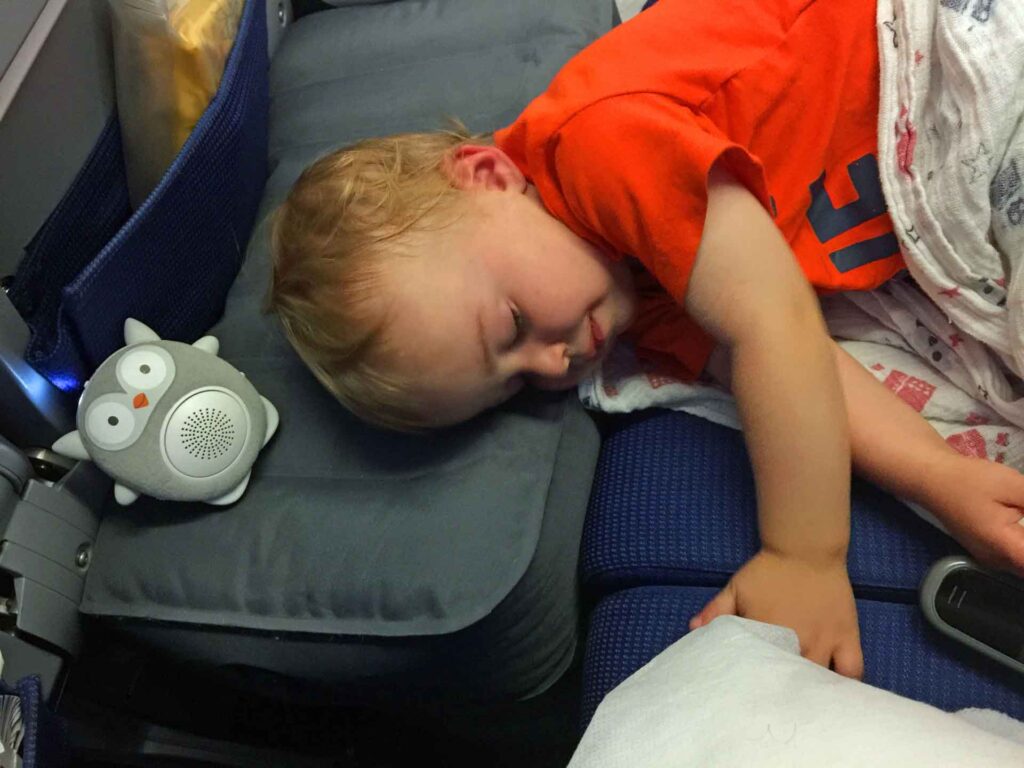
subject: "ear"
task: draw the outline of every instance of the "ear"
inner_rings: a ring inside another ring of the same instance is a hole
[[[79,460],[91,460],[80,434],[78,430],[66,434],[57,440],[52,446],[52,451],[68,457]]]
[[[217,356],[219,352],[219,342],[217,338],[212,336],[205,336],[192,343],[192,346],[203,351],[207,352],[213,356]]]
[[[128,346],[145,342],[152,342],[159,341],[160,337],[151,329],[141,322],[132,318],[126,318],[124,325],[124,330],[125,344]]]
[[[456,188],[466,191],[496,191],[522,193],[527,189],[526,179],[509,156],[495,146],[467,144],[459,147],[450,155],[446,162],[446,170]]]

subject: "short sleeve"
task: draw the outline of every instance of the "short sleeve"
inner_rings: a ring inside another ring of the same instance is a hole
[[[600,101],[576,114],[558,131],[552,152],[556,182],[569,210],[580,223],[617,251],[637,257],[677,302],[683,302],[701,236],[707,205],[707,177],[713,165],[721,158],[728,170],[770,209],[763,170],[759,161],[737,143],[730,140],[710,119],[662,95],[630,94]]]
[[[762,166],[752,154],[730,138],[707,117],[667,97],[647,93],[618,96],[591,105],[567,121],[549,144],[549,163],[561,201],[575,220],[574,229],[622,254],[636,257],[678,306],[683,307],[702,232],[707,206],[707,178],[712,166],[719,161],[770,210],[769,196]],[[681,318],[673,324],[677,331],[687,331],[689,339],[677,339],[671,350],[664,343],[674,337],[646,316],[638,317],[638,325],[649,328],[645,336],[658,336],[658,352],[671,355],[682,364],[689,379],[699,374],[712,347],[711,341],[680,311]]]

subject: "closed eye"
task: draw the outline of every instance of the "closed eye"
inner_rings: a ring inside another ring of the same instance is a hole
[[[509,349],[516,347],[523,339],[525,335],[525,329],[526,325],[525,320],[521,312],[516,307],[509,305],[515,331],[514,335],[511,341],[508,345]]]

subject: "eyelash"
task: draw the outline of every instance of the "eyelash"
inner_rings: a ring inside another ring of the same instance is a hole
[[[514,307],[509,306],[512,316],[516,333],[515,334],[511,346],[518,344],[521,339],[525,325],[525,321],[520,311]]]

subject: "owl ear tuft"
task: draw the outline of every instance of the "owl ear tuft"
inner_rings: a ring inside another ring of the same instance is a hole
[[[63,436],[53,443],[52,450],[59,454],[78,460],[91,460],[87,450],[82,439],[79,431],[75,430]]]
[[[263,447],[267,444],[276,432],[278,428],[280,420],[278,412],[276,408],[267,398],[260,396],[265,411],[267,422],[267,427],[263,442]]]
[[[192,346],[215,356],[217,356],[219,351],[219,342],[216,337],[208,335],[200,338],[192,344]]]
[[[138,499],[139,495],[138,493],[124,486],[119,483],[115,482],[114,491],[115,500],[122,506],[127,506],[133,503]]]
[[[251,471],[246,475],[241,482],[230,491],[218,498],[207,500],[207,503],[212,505],[223,506],[231,504],[238,500],[244,493],[248,485],[251,475]]]
[[[159,336],[150,328],[143,323],[133,318],[126,318],[124,325],[124,336],[126,346],[147,342],[155,342],[161,340]]]

